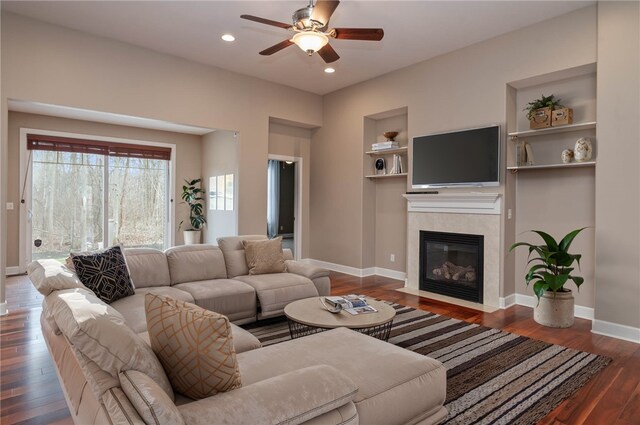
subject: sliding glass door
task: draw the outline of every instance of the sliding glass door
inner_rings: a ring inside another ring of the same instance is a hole
[[[33,149],[31,153],[31,182],[30,233],[31,259],[51,258],[64,259],[72,252],[96,250],[119,244],[131,247],[150,247],[162,249],[170,245],[169,229],[170,221],[169,194],[170,186],[170,160],[128,156]]]

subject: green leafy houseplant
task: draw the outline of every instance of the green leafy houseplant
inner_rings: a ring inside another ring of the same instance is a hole
[[[199,187],[201,180],[200,178],[189,181],[190,180],[185,180],[186,185],[183,185],[181,198],[185,203],[189,205],[190,211],[190,215],[189,219],[191,224],[192,230],[200,230],[207,222],[206,218],[203,214],[203,202],[204,200],[203,195],[206,191]],[[183,222],[181,222],[179,228],[181,227]]]
[[[541,245],[536,245],[524,242],[515,243],[510,248],[510,252],[519,246],[529,246],[528,264],[532,264],[529,268],[525,277],[526,285],[533,283],[533,290],[539,301],[546,291],[565,292],[564,285],[571,279],[579,289],[585,278],[571,274],[575,268],[570,266],[575,262],[580,266],[581,254],[570,254],[568,250],[575,237],[587,227],[570,231],[559,243],[553,237],[543,231],[531,230],[542,238],[545,244]]]
[[[540,98],[528,103],[526,107],[522,110],[527,112],[527,117],[530,121],[535,110],[543,108],[548,107],[553,110],[563,106],[560,103],[561,99],[556,99],[552,93],[550,96],[545,96],[542,94]]]

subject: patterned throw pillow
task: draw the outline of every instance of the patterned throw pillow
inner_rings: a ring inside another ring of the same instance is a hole
[[[91,290],[102,300],[107,303],[111,303],[121,298],[135,294],[123,253],[120,246],[115,246],[99,253],[87,254],[76,254],[72,256],[72,260],[79,279],[87,288]]]
[[[282,237],[278,237],[270,240],[243,240],[242,243],[245,250],[245,256],[250,275],[266,274],[271,273],[281,273],[286,272],[286,267],[282,247]]]
[[[149,336],[152,348],[165,370],[174,389],[180,393],[194,399],[200,399],[241,387],[241,380],[229,321],[227,317],[204,309],[193,304],[177,300],[164,296],[147,293],[145,297],[145,307]]]

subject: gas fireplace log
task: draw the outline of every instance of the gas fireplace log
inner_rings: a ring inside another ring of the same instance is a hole
[[[475,280],[476,275],[475,270],[472,266],[459,266],[449,261],[447,261],[439,267],[432,270],[433,276],[442,277],[446,279],[458,281],[462,280],[471,282]]]

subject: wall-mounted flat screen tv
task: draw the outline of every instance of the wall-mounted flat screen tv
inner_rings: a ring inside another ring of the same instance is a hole
[[[485,127],[414,137],[412,143],[412,189],[420,189],[467,186],[471,187],[498,186],[500,182],[500,126],[495,125]]]

